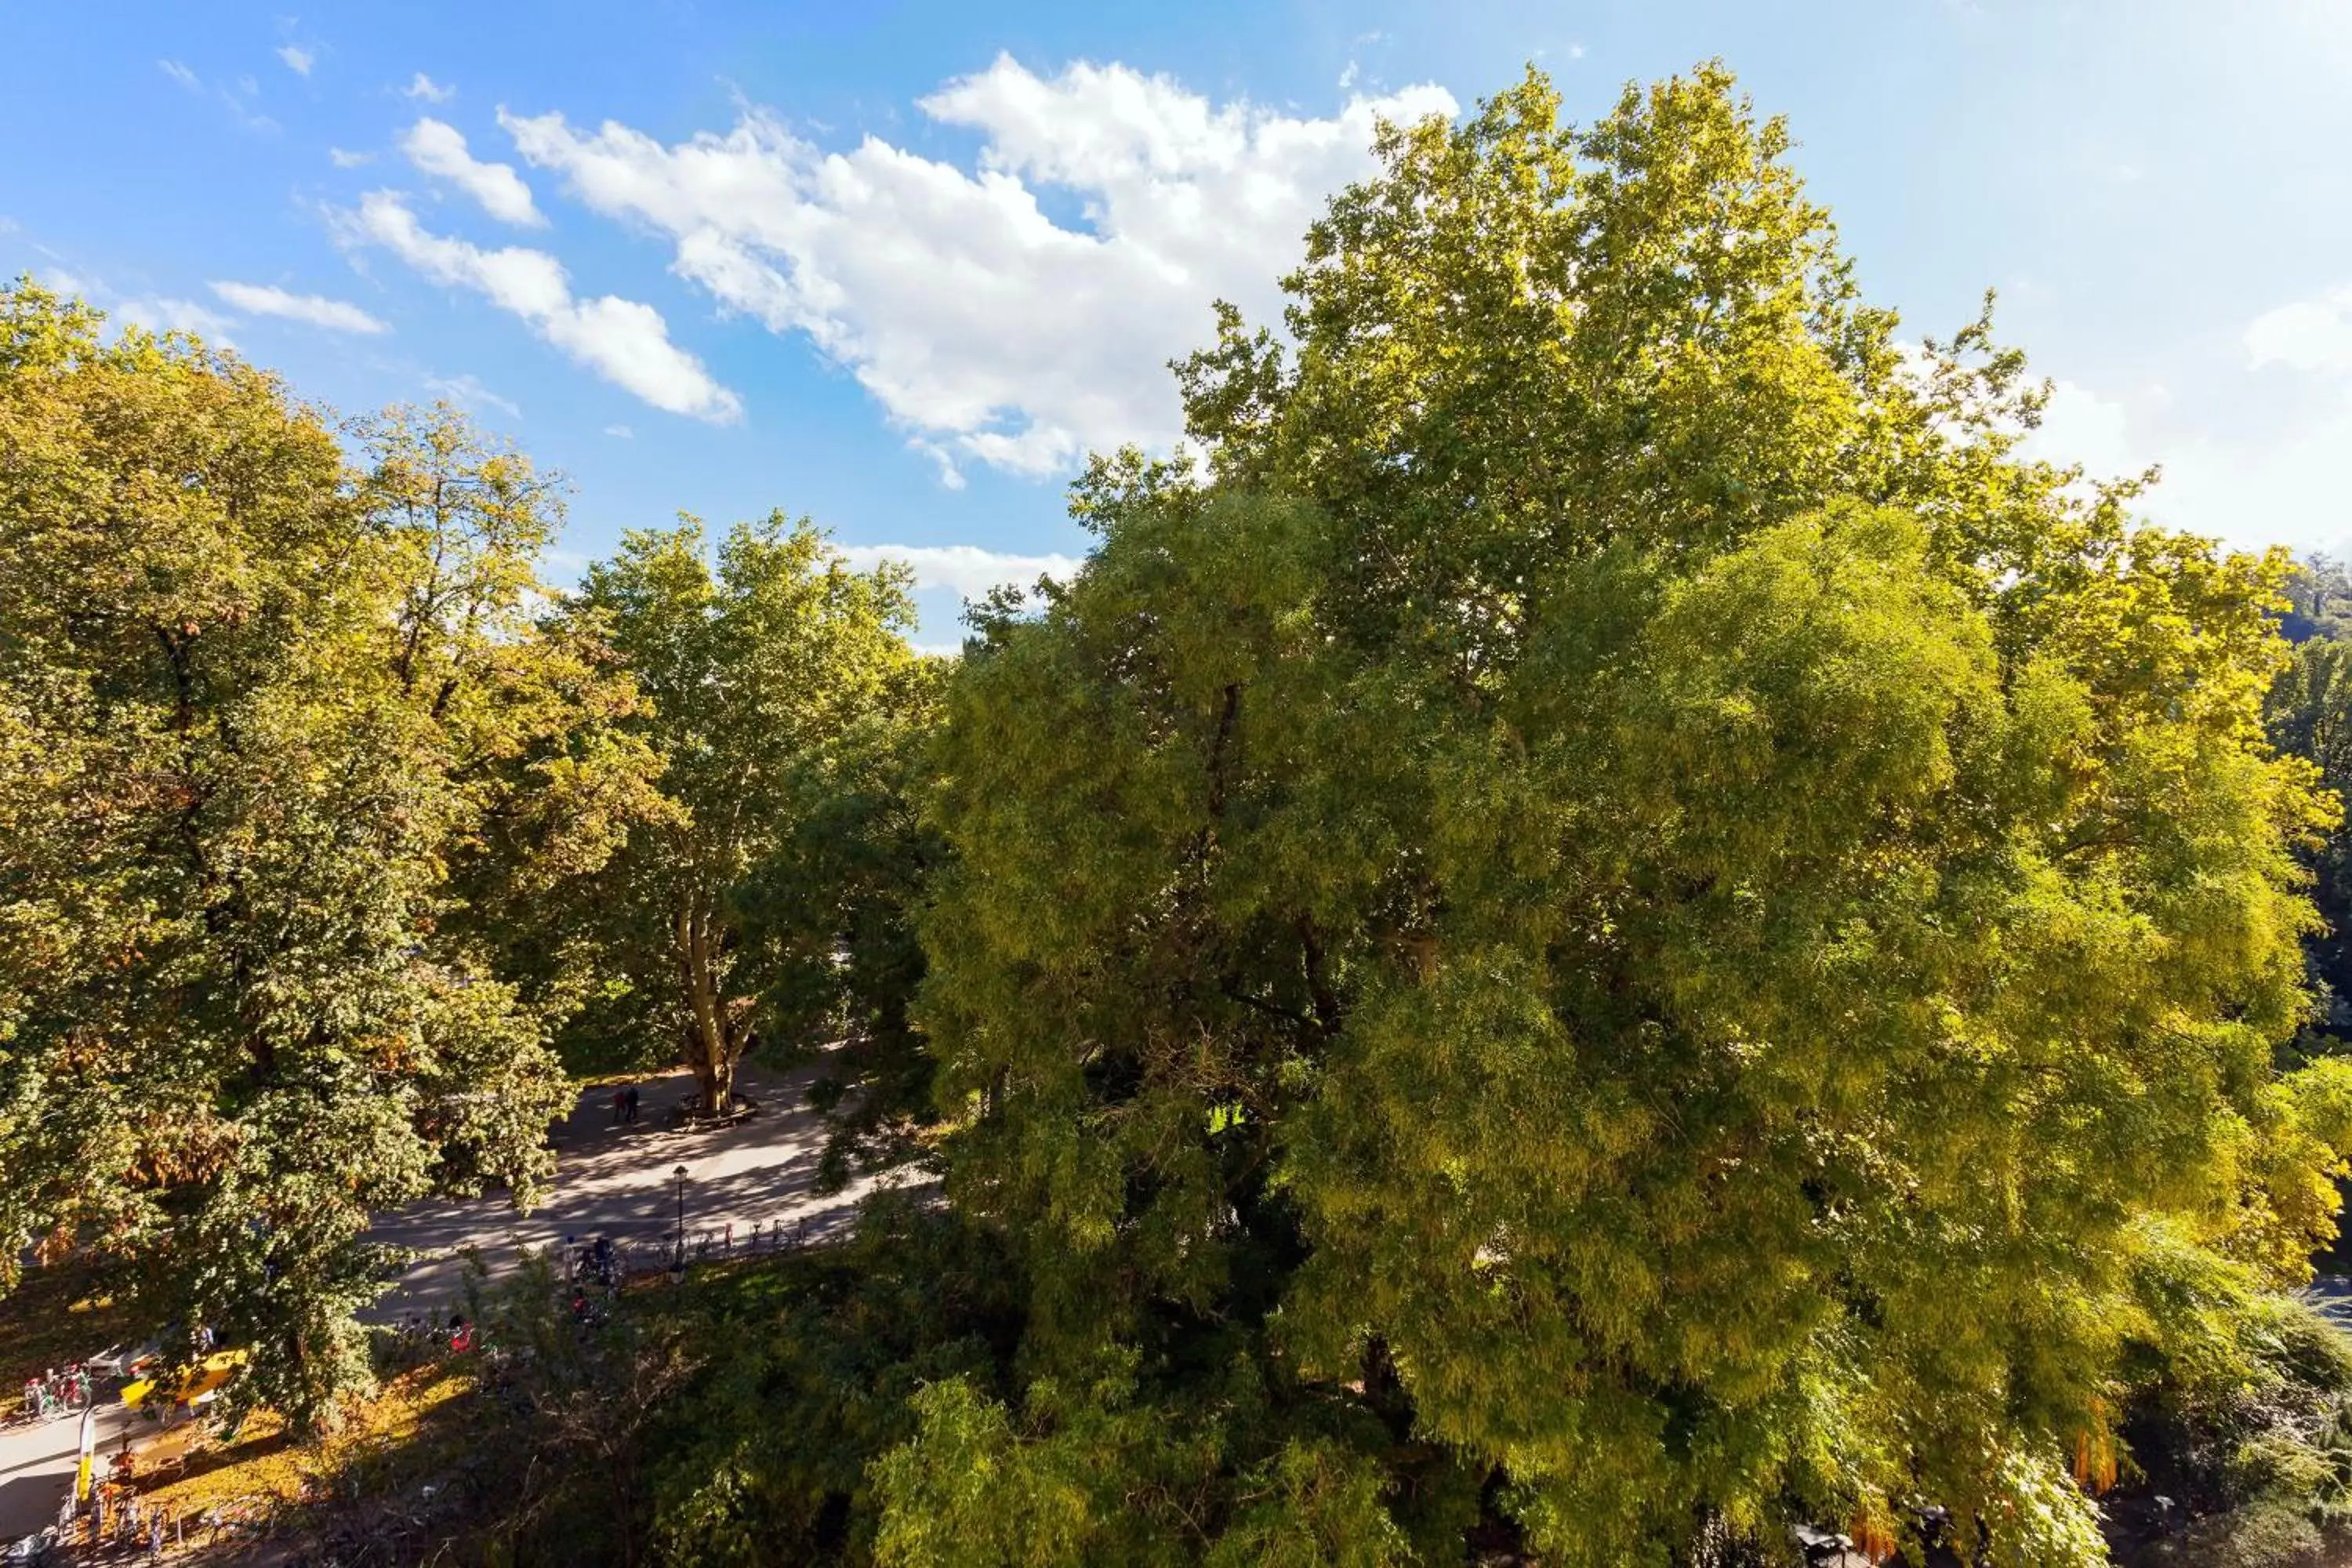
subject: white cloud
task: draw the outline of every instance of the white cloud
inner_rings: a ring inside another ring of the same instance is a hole
[[[346,169],[361,166],[373,162],[374,157],[373,153],[350,151],[338,147],[330,147],[328,155],[335,167]]]
[[[287,68],[299,76],[308,77],[317,58],[312,51],[290,43],[278,48],[275,52]]]
[[[2136,447],[2128,414],[2123,404],[2105,399],[2071,381],[2054,381],[2039,426],[2028,439],[2027,452],[2060,464],[2081,463],[2090,479],[2110,479],[2137,475],[2148,467],[2148,459]]]
[[[389,325],[354,305],[316,295],[297,295],[277,287],[216,279],[209,284],[214,293],[233,308],[249,314],[291,320],[331,331],[378,335],[390,331]]]
[[[634,430],[626,424],[614,424],[604,427],[604,435],[617,439],[634,439]]]
[[[158,67],[169,77],[184,88],[192,91],[202,91],[202,82],[196,73],[181,62],[171,58],[158,59]]]
[[[472,374],[462,374],[453,377],[427,377],[425,384],[427,390],[446,400],[472,408],[491,407],[520,420],[523,412],[515,403],[488,388]]]
[[[961,490],[966,488],[966,479],[956,462],[954,455],[932,441],[918,437],[908,440],[908,447],[930,459],[937,465],[940,484],[949,490]]]
[[[2159,523],[2255,552],[2279,542],[2301,553],[2320,550],[2341,554],[2352,542],[2352,510],[2343,500],[2340,480],[2343,453],[2352,450],[2352,383],[2331,397],[2307,400],[2294,417],[2229,437],[2190,428],[2170,437],[2152,432],[2175,407],[2169,394],[2158,385],[2126,402],[2062,380],[2056,384],[2042,426],[2028,442],[2028,453],[2059,462],[2082,461],[2092,479],[2136,477],[2152,464],[2161,465],[2161,480],[2136,501],[2133,509]]]
[[[970,545],[926,546],[882,544],[839,546],[841,552],[854,569],[866,572],[885,560],[903,562],[913,567],[918,589],[946,588],[971,599],[978,599],[993,587],[1008,584],[1027,588],[1042,574],[1067,580],[1081,565],[1079,559],[1060,553],[1029,555],[998,552]]]
[[[379,191],[365,195],[358,211],[336,215],[337,229],[345,242],[381,246],[436,283],[470,289],[522,320],[564,353],[656,407],[716,422],[729,422],[740,415],[740,400],[711,377],[698,360],[669,341],[664,319],[649,305],[612,296],[575,300],[562,263],[544,251],[511,247],[490,250],[424,230],[397,194]]]
[[[2243,339],[2252,364],[2258,369],[2273,363],[2309,373],[2352,374],[2352,285],[2333,289],[2316,299],[2291,303],[2264,313],[2248,325]]]
[[[195,301],[172,297],[143,296],[118,300],[108,307],[109,314],[121,321],[135,324],[154,332],[179,331],[198,334],[215,348],[234,348],[226,319]]]
[[[202,335],[214,348],[235,348],[228,333],[231,321],[198,302],[177,297],[149,295],[127,297],[119,294],[100,279],[52,267],[40,269],[35,275],[43,287],[62,297],[78,300],[100,310],[119,325],[135,325],[153,332],[182,331]]]
[[[426,174],[451,182],[474,198],[493,218],[520,226],[545,226],[547,221],[536,207],[530,190],[512,167],[503,163],[480,162],[470,155],[464,134],[444,121],[428,117],[420,119],[403,139],[400,146],[413,165]]]
[[[1087,448],[1171,443],[1181,423],[1166,363],[1207,341],[1213,299],[1233,299],[1259,321],[1278,321],[1278,277],[1297,260],[1302,235],[1332,191],[1369,172],[1375,119],[1454,113],[1454,100],[1435,86],[1350,100],[1332,118],[1297,119],[1241,101],[1219,106],[1164,78],[1081,63],[1046,79],[1003,58],[920,101],[932,120],[982,133],[977,169],[931,160],[872,137],[847,153],[818,150],[764,110],[748,110],[732,130],[667,145],[620,123],[577,130],[558,114],[499,117],[528,163],[558,173],[591,208],[667,237],[677,273],[779,333],[800,332],[855,374],[894,419],[940,451],[1034,477],[1069,470]],[[1051,186],[1077,196],[1086,218],[1066,226],[1041,208],[1037,194]]]
[[[457,96],[456,87],[436,83],[421,70],[415,74],[411,83],[404,91],[405,96],[413,100],[437,104],[446,103]]]

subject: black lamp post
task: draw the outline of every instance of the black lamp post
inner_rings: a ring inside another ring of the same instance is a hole
[[[674,1168],[674,1174],[677,1184],[677,1226],[675,1260],[673,1266],[673,1273],[682,1276],[685,1267],[683,1227],[684,1203],[683,1196],[683,1186],[688,1169],[681,1163]]]

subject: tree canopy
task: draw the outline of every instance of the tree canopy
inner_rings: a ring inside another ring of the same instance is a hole
[[[2314,921],[2291,851],[2334,818],[2307,763],[2273,752],[2261,726],[2285,568],[2134,521],[2135,482],[2095,483],[2020,453],[2042,395],[1982,321],[1907,355],[1787,164],[1790,138],[1713,68],[1639,90],[1580,130],[1535,75],[1467,119],[1385,131],[1380,174],[1335,199],[1289,289],[1288,346],[1226,310],[1217,346],[1181,368],[1205,466],[1104,459],[1076,491],[1099,549],[1032,614],[987,613],[948,699],[933,813],[952,853],[921,928],[931,964],[919,1005],[955,1114],[951,1201],[1000,1231],[1028,1279],[1027,1324],[1003,1405],[967,1380],[924,1393],[919,1436],[883,1463],[880,1557],[896,1562],[1441,1560],[1498,1522],[1557,1563],[1664,1563],[1707,1527],[1773,1539],[1790,1518],[1836,1519],[1877,1540],[1935,1501],[2007,1563],[2101,1561],[2087,1491],[2110,1470],[2123,1365],[2135,1346],[2218,1344],[2232,1301],[2299,1274],[2335,1212],[2335,1064],[2283,1081],[2271,1060],[2307,1012],[2298,940]]]
[[[351,1309],[378,1291],[379,1259],[360,1239],[372,1214],[427,1194],[503,1185],[526,1204],[551,1168],[543,1133],[569,1091],[547,1040],[549,1019],[496,972],[460,893],[556,882],[602,860],[653,762],[610,725],[635,699],[597,647],[535,627],[532,563],[561,513],[557,496],[520,455],[484,445],[452,411],[402,412],[354,430],[355,463],[320,415],[235,357],[131,328],[107,342],[95,314],[26,283],[0,294],[0,1283],[12,1279],[25,1249],[94,1245],[117,1261],[150,1321],[205,1326],[258,1352],[240,1392],[312,1423],[367,1373]]]
[[[2345,980],[2340,788],[2352,767],[2343,573],[2164,531],[2137,515],[2140,488],[2029,455],[2046,395],[1982,314],[1944,340],[1906,342],[1790,168],[1790,136],[1707,65],[1573,127],[1538,73],[1456,121],[1383,127],[1375,176],[1338,195],[1308,235],[1280,332],[1221,306],[1213,345],[1177,366],[1191,449],[1096,458],[1072,499],[1097,547],[1072,578],[977,605],[960,662],[918,657],[908,570],[859,571],[807,520],[635,531],[562,592],[539,579],[561,486],[446,407],[340,425],[235,355],[101,321],[27,282],[0,293],[0,1289],[25,1258],[95,1250],[146,1316],[258,1352],[236,1394],[318,1426],[368,1371],[353,1310],[382,1288],[370,1215],[433,1194],[539,1192],[572,1060],[679,1059],[721,1112],[746,1053],[828,1045],[829,1179],[859,1156],[929,1159],[945,1188],[877,1199],[850,1246],[678,1289],[604,1329],[562,1314],[543,1259],[497,1312],[520,1346],[517,1541],[699,1562],[1698,1564],[1772,1557],[1792,1523],[1837,1524],[1882,1558],[1938,1511],[1965,1558],[2011,1565],[2103,1562],[2097,1498],[2154,1422],[2198,1450],[2146,1458],[2315,1539],[2307,1504],[2352,1468],[2352,1340],[2284,1295],[2333,1236],[2352,1128],[2352,1074],[2320,1003]],[[557,1518],[566,1465],[600,1507]]]
[[[616,650],[646,701],[627,728],[664,759],[663,805],[599,871],[581,927],[605,988],[579,1026],[673,1043],[714,1113],[731,1103],[735,1068],[762,1029],[832,1017],[839,986],[835,951],[860,924],[846,870],[787,887],[817,830],[830,829],[845,855],[879,812],[845,806],[874,785],[864,774],[890,746],[892,725],[919,714],[926,678],[901,636],[914,618],[907,567],[892,563],[857,574],[812,524],[778,515],[730,531],[712,558],[702,526],[689,518],[674,530],[630,531],[614,558],[593,564],[563,606],[563,623]]]

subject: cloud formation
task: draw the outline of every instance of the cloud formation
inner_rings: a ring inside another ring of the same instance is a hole
[[[2280,542],[2301,553],[2318,550],[2344,555],[2352,545],[2352,510],[2341,499],[2342,454],[2352,449],[2352,377],[2301,403],[2291,419],[2251,423],[2234,431],[2165,428],[2166,400],[2158,388],[2133,397],[2105,395],[2073,382],[2057,381],[2041,428],[2028,441],[2028,453],[2060,462],[2081,462],[2092,479],[2135,478],[2152,465],[2161,466],[2161,480],[2134,503],[2135,510],[2159,523],[2254,552]],[[2261,353],[2249,332],[2250,357]]]
[[[494,408],[514,418],[521,418],[522,411],[517,404],[489,389],[474,375],[469,373],[449,377],[427,377],[424,385],[437,396],[470,408]]]
[[[443,105],[457,97],[456,87],[437,83],[422,71],[417,71],[403,94],[412,100]]]
[[[1241,101],[1218,105],[1166,78],[1117,66],[1076,65],[1049,79],[1001,56],[987,70],[951,81],[919,105],[938,123],[978,131],[983,142],[976,170],[930,159],[870,136],[850,152],[826,152],[802,140],[767,111],[748,110],[733,128],[668,145],[617,121],[584,132],[559,114],[499,116],[526,162],[557,174],[591,209],[665,237],[677,274],[777,333],[801,333],[849,371],[928,453],[1026,475],[1066,473],[1087,449],[1172,442],[1181,415],[1164,363],[1207,341],[1212,300],[1226,297],[1263,321],[1278,312],[1277,278],[1297,260],[1302,235],[1332,191],[1369,172],[1375,121],[1455,112],[1453,98],[1433,85],[1349,101],[1332,118],[1297,118]],[[1039,201],[1049,191],[1076,196],[1084,220],[1058,222]]]
[[[430,176],[448,181],[475,199],[493,218],[518,226],[544,227],[547,221],[536,206],[530,190],[511,165],[474,159],[461,132],[444,121],[427,116],[419,120],[401,140],[402,150],[415,168]]]
[[[214,349],[232,349],[236,346],[229,334],[230,323],[226,318],[197,302],[180,298],[162,296],[140,296],[117,299],[106,307],[109,314],[120,321],[134,324],[156,333],[177,331],[201,336]]]
[[[1042,574],[1067,580],[1081,564],[1079,559],[1060,553],[1020,554],[995,552],[971,545],[925,546],[881,544],[839,546],[841,552],[856,571],[869,571],[885,560],[903,562],[912,566],[918,589],[949,589],[969,599],[979,599],[993,587],[1007,584],[1027,588]]]
[[[308,77],[315,62],[315,55],[310,50],[296,45],[289,44],[278,47],[276,52],[281,62],[299,76]]]
[[[2307,373],[2352,374],[2352,285],[2332,289],[2316,299],[2294,302],[2266,312],[2249,324],[2243,340],[2252,363],[2258,368],[2276,363]]]
[[[546,252],[514,246],[492,250],[425,230],[398,194],[380,190],[367,195],[356,211],[335,214],[336,233],[345,243],[386,248],[420,274],[437,283],[471,289],[529,324],[539,335],[572,358],[659,409],[723,424],[740,416],[740,403],[736,395],[715,381],[697,358],[670,342],[663,317],[649,305],[608,295],[585,300],[574,297],[562,264]]]
[[[298,295],[279,288],[229,280],[215,280],[208,287],[227,305],[247,314],[290,320],[331,331],[373,335],[389,332],[389,325],[353,304],[317,295]]]

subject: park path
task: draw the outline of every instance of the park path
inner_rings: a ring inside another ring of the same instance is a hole
[[[877,1184],[865,1179],[836,1194],[821,1196],[813,1190],[826,1128],[804,1100],[808,1084],[824,1070],[821,1062],[784,1074],[744,1071],[738,1087],[761,1103],[758,1113],[730,1128],[699,1134],[668,1131],[662,1124],[667,1110],[691,1091],[692,1079],[682,1071],[638,1079],[643,1120],[631,1127],[611,1124],[611,1086],[587,1092],[552,1134],[559,1169],[541,1208],[519,1215],[502,1194],[468,1201],[430,1201],[379,1218],[369,1236],[420,1253],[366,1317],[387,1323],[413,1311],[436,1312],[444,1321],[463,1292],[462,1249],[477,1247],[494,1276],[513,1268],[522,1248],[560,1245],[567,1236],[652,1247],[675,1234],[680,1187],[673,1171],[684,1164],[685,1229],[689,1237],[731,1225],[739,1240],[757,1223],[820,1237],[851,1224],[856,1202]],[[53,1521],[76,1465],[79,1417],[0,1428],[0,1544]],[[100,1449],[107,1452],[133,1418],[119,1403],[100,1408]]]
[[[878,1183],[862,1179],[838,1194],[821,1196],[813,1190],[827,1129],[806,1103],[806,1089],[825,1066],[815,1062],[783,1076],[747,1070],[738,1076],[738,1090],[759,1101],[759,1112],[731,1127],[707,1132],[676,1132],[664,1126],[667,1111],[693,1091],[693,1079],[682,1070],[639,1080],[641,1121],[614,1126],[610,1102],[615,1084],[587,1092],[552,1134],[559,1163],[557,1180],[541,1207],[520,1215],[502,1194],[464,1202],[428,1202],[380,1218],[369,1235],[421,1255],[367,1315],[373,1321],[394,1321],[412,1311],[437,1313],[443,1321],[462,1293],[465,1249],[477,1248],[494,1277],[511,1269],[524,1247],[543,1248],[574,1237],[583,1244],[601,1235],[646,1252],[669,1241],[679,1227],[680,1184],[673,1172],[683,1164],[683,1227],[688,1239],[731,1226],[740,1246],[755,1226],[782,1225],[814,1238],[848,1226],[857,1202]]]

